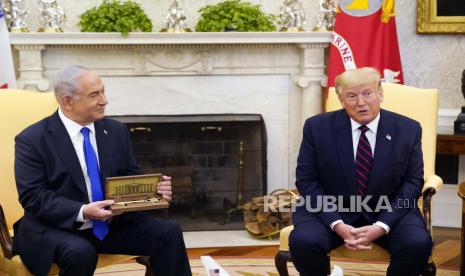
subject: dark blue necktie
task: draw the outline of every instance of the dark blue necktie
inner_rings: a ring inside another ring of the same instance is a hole
[[[358,194],[362,196],[362,197],[366,196],[370,174],[371,172],[373,160],[372,152],[370,144],[365,134],[369,129],[365,124],[359,127],[361,133],[356,153],[355,174],[356,175],[357,189]]]
[[[93,147],[90,141],[89,134],[89,128],[85,127],[81,129],[84,140],[83,146],[88,175],[91,183],[92,198],[92,202],[104,200],[104,196],[102,186],[98,164],[97,157]],[[105,221],[97,220],[93,220],[93,232],[95,236],[101,240],[103,240],[108,233],[109,229],[108,225]]]

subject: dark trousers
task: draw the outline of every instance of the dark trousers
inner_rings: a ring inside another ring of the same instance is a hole
[[[99,253],[110,254],[144,255],[150,257],[150,261],[153,271],[156,276],[178,276],[191,275],[191,272],[181,229],[177,223],[152,219],[148,218],[135,221],[117,221],[110,223],[110,231],[103,241],[98,240],[93,234],[91,229],[71,232],[59,241],[55,254],[54,262],[60,267],[60,275],[73,275],[80,276],[93,275],[96,268]]]
[[[374,242],[389,251],[391,255],[391,260],[387,271],[387,275],[392,276],[418,276],[427,263],[432,251],[432,241],[421,218],[411,220],[412,216],[407,215],[395,226],[391,228],[389,233]],[[329,252],[339,246],[344,244],[343,240],[334,232],[328,226],[323,224],[318,218],[314,217],[313,219],[294,225],[294,229],[291,233],[289,239],[289,247],[294,264],[296,268],[302,276],[326,276],[329,259],[327,255]],[[350,225],[356,227],[371,225],[365,219],[361,218],[356,222]]]

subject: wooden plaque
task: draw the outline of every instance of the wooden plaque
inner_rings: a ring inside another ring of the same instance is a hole
[[[136,211],[168,208],[169,204],[167,200],[163,199],[162,196],[157,193],[157,185],[161,180],[162,174],[148,174],[146,175],[138,175],[119,177],[110,177],[106,178],[106,183],[105,187],[106,195],[106,199],[112,199],[116,202],[109,207],[112,212],[116,214],[132,211]]]

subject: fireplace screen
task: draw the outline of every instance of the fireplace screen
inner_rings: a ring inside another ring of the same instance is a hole
[[[264,122],[260,115],[249,114],[233,115],[151,116],[115,116],[111,118],[124,122],[130,131],[130,136],[137,162],[145,173],[161,173],[172,176],[173,194],[173,199],[169,209],[162,211],[149,211],[153,216],[167,218],[175,220],[180,224],[184,231],[244,229],[242,214],[235,208],[252,198],[266,194],[266,134]]]

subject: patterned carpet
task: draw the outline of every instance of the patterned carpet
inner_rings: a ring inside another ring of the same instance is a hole
[[[269,258],[263,259],[250,259],[219,257],[213,258],[232,276],[279,276],[274,266],[274,260]],[[349,276],[371,276],[384,275],[387,267],[387,263],[372,263],[339,261],[333,260],[331,265],[339,265],[344,271],[344,275]],[[128,263],[118,264],[102,269],[97,270],[95,275],[136,276],[144,276],[144,267],[136,263],[130,262]],[[196,276],[205,276],[206,273],[199,258],[191,261],[192,273]],[[458,268],[439,268],[437,272],[437,276],[454,276],[459,275]],[[292,265],[289,265],[290,276],[297,276],[298,274]]]

